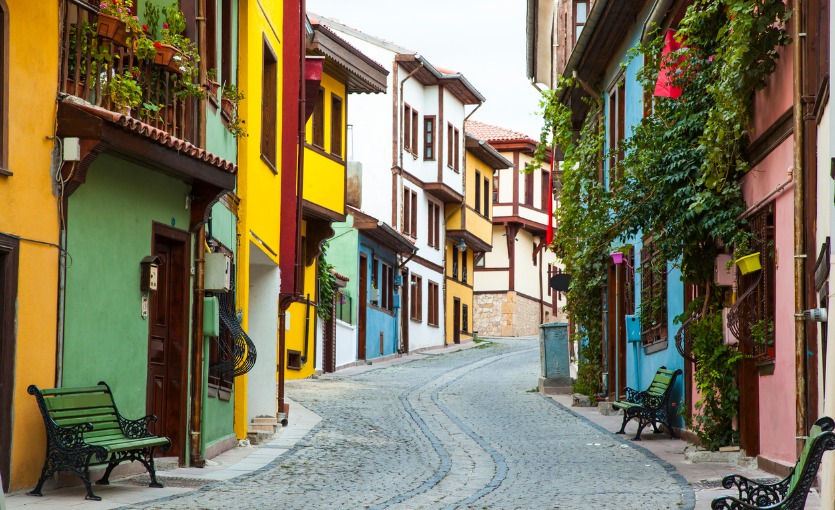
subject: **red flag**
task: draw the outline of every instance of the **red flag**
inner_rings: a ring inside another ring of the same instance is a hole
[[[549,180],[549,197],[547,209],[548,213],[548,220],[546,232],[546,246],[548,246],[552,243],[554,231],[553,224],[553,176],[555,161],[555,149],[552,149],[552,155],[550,171],[548,176]]]
[[[682,92],[682,88],[673,85],[673,76],[678,66],[684,59],[684,57],[680,57],[674,61],[667,57],[669,54],[677,51],[683,46],[675,37],[676,33],[674,30],[668,30],[665,36],[665,42],[662,51],[662,58],[655,89],[654,95],[660,97],[678,98]]]

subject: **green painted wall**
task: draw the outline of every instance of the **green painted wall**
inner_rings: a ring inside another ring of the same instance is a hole
[[[69,199],[68,212],[67,249],[71,258],[67,270],[63,375],[63,386],[88,386],[103,380],[110,384],[121,412],[128,417],[137,418],[146,415],[146,394],[149,320],[141,317],[140,262],[152,250],[152,225],[154,221],[187,230],[190,212],[184,207],[188,186],[181,182],[112,156],[102,155],[90,168],[85,183]]]
[[[206,148],[212,153],[231,161],[237,161],[237,141],[229,132],[224,125],[219,106],[215,107],[210,101],[206,101],[206,115],[207,119],[206,134]],[[238,2],[232,2],[232,22],[233,32],[231,53],[232,57],[231,70],[236,70],[238,66],[238,37],[237,33],[238,21]],[[217,81],[222,84],[227,83],[237,84],[237,75],[227,77],[220,74],[222,70],[220,69],[222,45],[217,43],[215,62],[217,62]],[[208,0],[216,3],[217,20],[216,33],[222,35],[222,17],[221,0]],[[244,90],[245,98],[249,97]],[[218,91],[218,106],[220,99]]]
[[[353,324],[357,324],[358,302],[358,287],[359,275],[358,271],[359,261],[359,242],[358,231],[353,228],[353,217],[348,214],[346,223],[335,223],[331,226],[335,232],[335,236],[328,241],[329,245],[327,256],[328,262],[334,266],[337,272],[350,279],[346,286],[345,293],[352,298],[352,312]]]

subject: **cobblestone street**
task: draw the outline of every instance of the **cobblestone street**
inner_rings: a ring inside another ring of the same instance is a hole
[[[263,509],[272,508],[486,508],[675,509],[692,499],[692,491],[681,479],[658,461],[532,390],[539,374],[539,352],[536,340],[519,340],[488,343],[456,353],[428,356],[411,363],[365,372],[347,377],[338,374],[288,384],[289,397],[322,416],[320,424],[292,450],[267,467],[233,481],[216,483],[195,492],[141,505],[152,509],[213,508]]]

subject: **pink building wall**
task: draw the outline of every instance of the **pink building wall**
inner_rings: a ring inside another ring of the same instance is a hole
[[[775,308],[775,360],[773,374],[759,376],[759,400],[760,456],[792,465],[796,459],[795,442],[795,386],[794,325],[793,202],[793,186],[789,186],[774,197],[775,209],[775,242],[776,256],[775,293],[777,301]],[[793,160],[793,139],[789,137],[743,178],[742,185],[746,203],[752,205],[776,188],[787,179],[787,169],[791,167]]]

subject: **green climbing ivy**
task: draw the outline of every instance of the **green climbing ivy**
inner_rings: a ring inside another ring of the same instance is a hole
[[[672,70],[673,83],[684,91],[677,99],[657,97],[648,113],[621,146],[624,156],[614,174],[624,176],[608,191],[597,180],[603,162],[604,124],[599,103],[592,103],[580,133],[574,131],[570,109],[558,101],[563,88],[573,85],[568,81],[561,82],[557,90],[543,92],[540,107],[544,121],[538,150],[526,171],[541,167],[550,146],[563,148],[563,189],[556,215],[558,222],[553,248],[561,256],[572,279],[567,308],[582,338],[577,390],[590,395],[599,392],[602,330],[602,287],[605,282],[606,256],[615,241],[639,234],[653,234],[653,243],[664,259],[677,262],[685,281],[706,288],[701,310],[706,321],[714,312],[709,305],[713,260],[722,245],[744,245],[749,236],[739,215],[746,209],[738,180],[749,168],[742,154],[747,144],[752,95],[776,68],[779,48],[790,42],[785,26],[791,14],[781,0],[696,0],[689,6],[677,32],[684,47],[664,58],[663,65]],[[637,58],[644,58],[637,77],[646,92],[652,94],[662,62],[663,34],[657,33],[651,41],[631,49],[626,66]],[[725,385],[707,385],[699,408],[708,416],[734,400]],[[696,378],[724,370],[728,353],[707,356],[697,365]]]
[[[337,290],[336,277],[333,273],[334,266],[328,263],[326,253],[329,246],[325,241],[317,261],[318,281],[319,288],[317,314],[319,318],[326,321],[331,317],[331,307]]]

